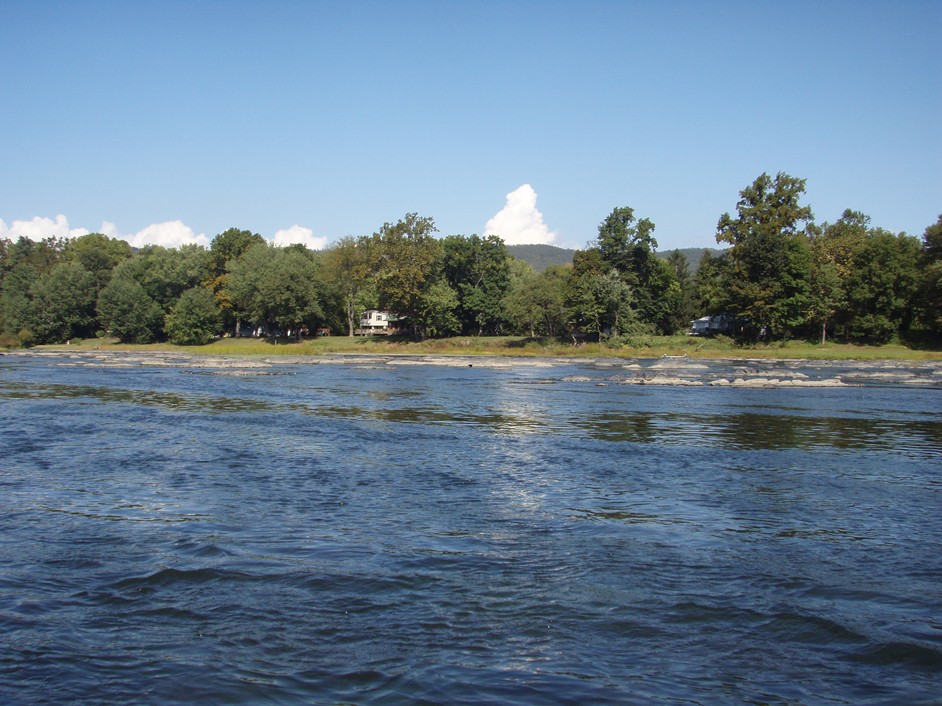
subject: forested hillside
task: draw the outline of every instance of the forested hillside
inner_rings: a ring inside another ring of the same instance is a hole
[[[231,228],[215,236],[209,249],[191,245],[175,249],[152,246],[133,251],[127,242],[95,233],[71,239],[0,239],[0,329],[6,346],[61,342],[74,338],[109,334],[127,342],[167,341],[198,345],[220,335],[304,336],[320,330],[353,336],[361,311],[376,308],[394,314],[401,332],[417,336],[513,334],[578,340],[597,339],[618,345],[644,334],[683,332],[694,317],[722,314],[730,336],[771,340],[798,336],[864,342],[911,340],[938,342],[942,325],[942,216],[919,237],[872,226],[866,214],[848,209],[837,222],[814,224],[810,207],[802,202],[805,181],[781,173],[773,177],[763,174],[741,192],[734,213],[720,216],[715,240],[725,248],[658,252],[654,223],[627,206],[617,207],[601,222],[596,239],[578,252],[550,246],[506,246],[497,236],[439,236],[433,219],[411,213],[369,235],[345,238],[321,252],[298,245],[276,247],[252,231]]]
[[[572,263],[573,255],[578,251],[545,244],[533,244],[529,245],[510,245],[506,246],[509,254],[513,257],[528,263],[537,272],[542,272],[551,265],[568,265]]]

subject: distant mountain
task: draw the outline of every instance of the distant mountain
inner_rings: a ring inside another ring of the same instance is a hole
[[[541,272],[551,265],[560,264],[564,265],[572,263],[573,256],[576,250],[572,249],[566,249],[555,246],[542,244],[532,244],[530,245],[507,245],[507,251],[511,256],[529,263],[537,272]]]
[[[691,273],[695,272],[701,260],[705,253],[709,252],[711,256],[718,256],[725,251],[715,248],[685,248],[679,250],[687,259]],[[657,258],[665,259],[670,255],[673,250],[656,251]]]
[[[560,264],[564,265],[571,264],[575,250],[562,248],[556,246],[540,244],[530,245],[508,245],[507,250],[511,256],[529,263],[536,271],[541,272],[551,265]],[[686,248],[678,250],[687,258],[691,273],[695,272],[703,255],[707,252],[716,257],[724,251],[716,248]],[[673,250],[664,250],[656,253],[658,258],[666,259]]]

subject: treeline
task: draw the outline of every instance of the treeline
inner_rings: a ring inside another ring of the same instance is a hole
[[[616,208],[601,222],[596,239],[574,255],[572,265],[553,265],[538,273],[524,261],[511,257],[501,238],[455,235],[439,238],[433,219],[411,213],[369,235],[344,238],[321,252],[298,245],[274,247],[258,234],[233,228],[216,235],[208,249],[193,245],[172,249],[152,245],[135,251],[125,242],[95,233],[72,239],[0,240],[0,326],[7,345],[50,343],[107,334],[129,343],[165,340],[180,344],[203,344],[227,332],[299,337],[322,329],[353,336],[361,310],[382,309],[396,313],[415,336],[512,334],[607,341],[616,345],[647,334],[670,334],[686,329],[691,319],[706,314],[722,314],[736,322],[734,334],[748,338],[827,337],[866,342],[912,338],[937,339],[942,328],[942,215],[920,238],[872,227],[865,215],[848,209],[837,222],[815,225],[810,208],[800,203],[805,181],[781,173],[773,178],[765,174],[741,192],[735,215],[723,214],[717,226],[716,242],[730,245],[720,256],[705,255],[694,272],[679,250],[662,259],[656,256],[655,224],[627,207]]]

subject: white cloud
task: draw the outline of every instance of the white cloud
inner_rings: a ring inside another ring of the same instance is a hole
[[[97,231],[111,238],[119,238],[125,240],[135,247],[141,247],[147,245],[159,245],[174,249],[185,244],[197,244],[208,248],[211,240],[203,234],[196,234],[181,221],[177,220],[150,225],[131,235],[119,233],[115,224],[104,220]],[[16,220],[8,227],[4,221],[0,219],[0,238],[8,238],[14,240],[21,236],[37,241],[52,236],[74,238],[93,232],[85,228],[71,228],[66,216],[59,214],[54,220],[46,217],[35,217],[28,221]]]
[[[507,245],[528,244],[549,244],[555,241],[557,233],[549,230],[543,219],[542,213],[536,208],[537,194],[528,183],[507,194],[505,207],[488,221],[484,230],[484,235],[499,235]]]
[[[210,241],[205,234],[195,234],[191,228],[179,220],[175,220],[150,225],[130,236],[120,235],[111,235],[111,237],[119,237],[126,240],[134,247],[142,247],[146,245],[157,245],[172,248],[177,248],[183,245],[194,244],[209,247]],[[103,222],[102,227],[116,233],[114,224],[107,222]]]
[[[301,244],[313,250],[320,250],[327,246],[327,237],[318,236],[314,236],[312,229],[306,228],[296,224],[289,228],[280,230],[275,233],[272,239],[274,244],[281,247],[293,244]]]
[[[44,217],[35,217],[28,221],[16,220],[8,227],[4,221],[0,219],[0,238],[6,238],[14,240],[22,236],[34,241],[38,241],[50,237],[77,237],[90,233],[86,228],[71,228],[67,218],[60,213],[54,220]]]

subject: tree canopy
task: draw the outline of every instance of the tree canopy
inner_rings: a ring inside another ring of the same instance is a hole
[[[657,257],[654,222],[627,206],[616,207],[600,222],[595,237],[568,262],[538,271],[512,255],[499,236],[439,235],[434,219],[411,212],[368,235],[347,236],[319,253],[300,245],[276,247],[252,231],[232,227],[216,235],[209,249],[197,246],[133,248],[97,232],[72,239],[0,239],[0,327],[5,343],[52,343],[106,332],[130,343],[163,340],[195,345],[222,335],[304,335],[320,329],[354,336],[361,311],[376,308],[389,312],[402,333],[422,336],[514,334],[624,344],[640,334],[678,332],[700,315],[722,315],[730,335],[745,337],[829,336],[853,341],[938,340],[942,332],[942,215],[918,238],[872,226],[866,213],[847,208],[836,222],[815,225],[811,208],[803,202],[806,181],[782,173],[761,175],[740,192],[734,214],[724,213],[718,220],[715,237],[727,249],[701,257],[694,272],[683,251]]]

